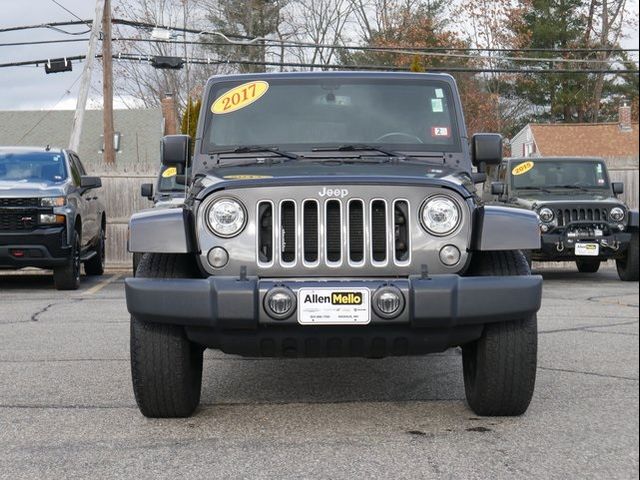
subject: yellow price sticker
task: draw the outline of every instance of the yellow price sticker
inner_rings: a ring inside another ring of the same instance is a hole
[[[177,169],[174,167],[170,167],[163,171],[162,176],[164,178],[170,178],[177,175]]]
[[[528,161],[519,164],[515,167],[514,167],[512,171],[512,175],[521,175],[529,171],[534,168],[534,164],[535,165],[533,161]]]
[[[225,179],[238,180],[242,180],[261,179],[272,178],[272,176],[264,175],[243,174],[245,175],[229,175],[222,177]]]
[[[267,91],[269,87],[268,83],[264,81],[253,81],[237,86],[226,92],[216,99],[211,108],[212,113],[217,114],[224,114],[231,113],[246,107],[261,98]]]

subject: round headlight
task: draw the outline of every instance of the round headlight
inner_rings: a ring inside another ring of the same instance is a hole
[[[539,211],[539,216],[542,221],[546,223],[552,222],[555,216],[554,213],[550,208],[544,207]]]
[[[610,214],[611,219],[616,222],[619,222],[624,219],[625,213],[625,212],[622,208],[618,207],[615,207],[611,209]]]
[[[424,228],[432,234],[440,236],[446,235],[454,231],[459,225],[461,217],[459,208],[456,202],[449,198],[444,196],[431,197],[426,201],[422,209],[421,217]]]
[[[220,198],[213,203],[209,208],[207,214],[207,221],[212,232],[221,237],[231,237],[237,235],[244,228],[246,221],[246,215],[244,207],[236,200],[229,198]]]

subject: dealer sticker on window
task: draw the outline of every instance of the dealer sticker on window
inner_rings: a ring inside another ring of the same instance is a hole
[[[599,256],[599,243],[576,243],[575,248],[575,256]]]
[[[370,290],[365,288],[301,288],[298,292],[298,322],[303,325],[365,325],[369,323],[371,318],[370,305]]]

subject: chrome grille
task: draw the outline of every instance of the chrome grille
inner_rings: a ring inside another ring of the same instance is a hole
[[[332,198],[327,200],[306,199],[301,201],[283,200],[276,204],[267,200],[258,202],[256,210],[258,230],[256,236],[259,267],[267,267],[277,264],[283,267],[291,267],[301,264],[307,267],[325,266],[334,267],[345,265],[356,267],[365,265],[383,267],[391,263],[406,265],[410,261],[409,202],[403,199],[391,201],[380,199],[365,200],[357,198],[346,200]]]

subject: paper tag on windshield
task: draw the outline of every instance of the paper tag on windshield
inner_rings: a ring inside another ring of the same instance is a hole
[[[431,136],[434,137],[449,137],[450,135],[450,129],[447,127],[432,127],[431,132]]]
[[[443,112],[443,104],[442,99],[438,98],[434,98],[436,99],[431,99],[431,102],[432,112],[436,113]]]
[[[435,90],[435,94],[437,98],[443,98],[444,96],[443,90],[440,88],[436,88]]]

